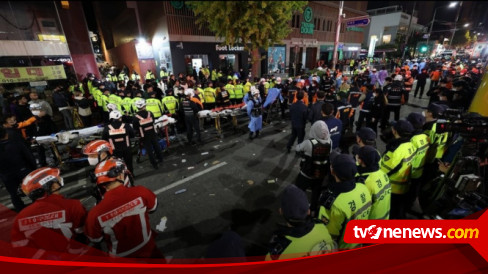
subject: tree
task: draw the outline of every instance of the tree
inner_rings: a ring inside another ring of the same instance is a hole
[[[221,1],[188,1],[187,4],[194,12],[197,19],[196,23],[202,28],[204,26],[215,33],[217,38],[224,38],[226,45],[243,44],[246,50],[251,51],[261,48],[266,49],[273,44],[282,43],[282,41],[291,31],[289,24],[294,12],[302,12],[304,7],[309,1]]]
[[[471,40],[471,38],[469,30],[467,30],[465,34],[466,43],[469,44],[470,44]]]

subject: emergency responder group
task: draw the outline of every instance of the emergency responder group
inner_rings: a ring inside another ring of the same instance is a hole
[[[95,166],[93,177],[99,197],[97,205],[87,213],[78,201],[63,198],[58,192],[64,185],[59,169],[44,167],[37,169],[34,159],[18,143],[9,141],[10,134],[2,127],[0,131],[0,169],[3,178],[10,182],[21,182],[21,189],[34,202],[26,208],[17,200],[15,206],[20,212],[15,221],[12,233],[12,243],[17,247],[25,246],[43,248],[47,245],[44,232],[57,231],[67,239],[98,243],[105,240],[109,254],[124,257],[163,257],[156,246],[149,222],[148,214],[155,211],[158,205],[156,195],[146,188],[134,185],[132,154],[130,150],[130,139],[139,134],[153,166],[156,170],[163,159],[155,128],[155,120],[164,114],[177,115],[180,109],[180,121],[184,121],[189,145],[193,143],[194,130],[198,143],[202,142],[197,113],[204,109],[246,103],[251,140],[259,136],[263,126],[264,106],[274,87],[281,93],[273,103],[280,106],[283,119],[285,110],[289,105],[292,131],[286,149],[289,153],[298,138],[295,150],[301,158],[300,170],[295,182],[286,187],[281,196],[280,212],[287,224],[279,228],[271,240],[267,260],[319,254],[357,247],[358,244],[344,243],[345,226],[349,220],[382,219],[403,219],[417,197],[422,181],[431,179],[432,173],[423,173],[424,169],[434,167],[445,153],[450,137],[448,133],[436,134],[436,121],[445,111],[450,101],[448,91],[435,89],[430,93],[438,95],[423,113],[412,113],[405,119],[400,119],[400,107],[407,102],[411,86],[405,83],[410,74],[400,70],[381,81],[373,81],[368,70],[353,77],[350,86],[340,70],[333,72],[327,70],[322,76],[300,77],[282,82],[280,78],[262,79],[255,86],[246,78],[244,84],[230,76],[225,86],[221,81],[208,81],[202,85],[189,79],[171,80],[175,77],[162,70],[161,81],[165,90],[153,82],[155,78],[151,71],[147,72],[143,91],[139,87],[140,76],[132,74],[130,81],[125,71],[117,76],[109,72],[106,82],[99,82],[91,74],[85,84],[101,111],[105,126],[102,140],[96,140],[86,145],[83,151],[91,165]],[[378,121],[388,141],[385,151],[381,156],[376,147]],[[58,226],[48,228],[39,223],[37,216],[49,216]],[[356,141],[351,156],[349,145],[343,138],[352,132]],[[26,152],[13,160],[8,155],[17,149]],[[34,121],[46,114],[37,106]],[[307,122],[311,123],[308,139],[304,139]],[[395,121],[389,122],[390,111],[395,113]],[[309,200],[305,192],[309,187],[312,192]],[[355,124],[355,113],[358,108],[360,116]],[[22,127],[21,123],[15,123],[15,128]],[[37,225],[22,226],[26,222]],[[14,202],[14,194],[9,190]]]

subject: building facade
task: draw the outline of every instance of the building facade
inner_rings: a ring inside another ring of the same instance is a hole
[[[0,36],[0,67],[2,68],[0,76],[0,84],[11,84],[18,83],[23,85],[40,86],[47,85],[47,81],[65,79],[71,77],[81,80],[89,71],[98,74],[97,67],[86,25],[82,5],[78,2],[62,3],[58,1],[6,1],[0,3],[0,8],[3,12]]]
[[[398,36],[406,37],[404,35],[409,35],[413,32],[423,32],[427,31],[427,27],[418,24],[418,18],[414,16],[412,17],[410,30],[409,27],[410,19],[411,15],[402,11],[401,6],[389,6],[391,7],[379,8],[381,9],[368,10],[371,21],[368,27],[366,27],[366,34],[364,38],[364,44],[369,45],[371,44],[371,40],[376,40],[376,46],[388,44],[394,44]]]
[[[282,42],[266,50],[260,50],[257,57],[262,57],[262,62],[251,65],[251,54],[241,45],[223,45],[212,32],[205,28],[201,28],[195,23],[197,19],[192,11],[181,1],[136,2],[128,1],[126,2],[94,2],[94,6],[102,47],[108,62],[120,68],[125,65],[143,76],[149,68],[159,74],[159,70],[163,67],[175,74],[181,73],[192,74],[195,67],[197,71],[203,66],[208,66],[212,69],[220,69],[224,72],[243,69],[246,74],[252,70],[252,76],[259,76],[267,74],[285,74],[298,65],[310,69],[316,67],[319,60],[330,61],[333,49],[338,13],[338,1],[310,1],[307,7],[307,22],[303,13],[296,13],[289,23],[292,32]],[[358,57],[363,39],[363,28],[346,28],[344,22],[341,26],[339,54],[340,58]],[[344,10],[347,18],[366,16],[366,2],[346,2]]]

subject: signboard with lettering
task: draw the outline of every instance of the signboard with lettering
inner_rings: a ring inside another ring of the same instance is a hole
[[[364,29],[359,27],[347,27],[347,31],[362,32],[364,32]]]
[[[227,46],[229,45],[222,46],[216,45],[216,51],[244,51],[244,46]]]
[[[63,65],[57,65],[55,66],[27,67],[0,67],[0,84],[11,83],[33,82],[40,81],[62,79],[67,79]]]
[[[346,24],[347,27],[358,26],[365,26],[369,24],[370,23],[370,19],[368,18],[363,18],[365,19],[361,19],[349,21]]]
[[[305,22],[301,22],[301,24],[300,33],[305,34],[309,34],[313,35],[313,31],[315,27],[316,26],[312,23],[311,22],[313,18],[313,13],[311,7],[306,7],[303,14],[303,19],[304,17]]]

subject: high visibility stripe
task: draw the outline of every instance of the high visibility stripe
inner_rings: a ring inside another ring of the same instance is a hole
[[[416,154],[413,154],[407,158],[406,158],[401,161],[405,162],[408,162],[412,160],[415,155]]]
[[[386,186],[382,188],[379,192],[374,195],[373,194],[374,201],[377,201],[381,196],[387,189],[387,186],[390,184],[388,183],[389,184],[385,185]]]
[[[350,219],[353,220],[355,220],[357,216],[358,216],[368,209],[372,205],[371,201],[369,201],[359,209],[352,215]]]

